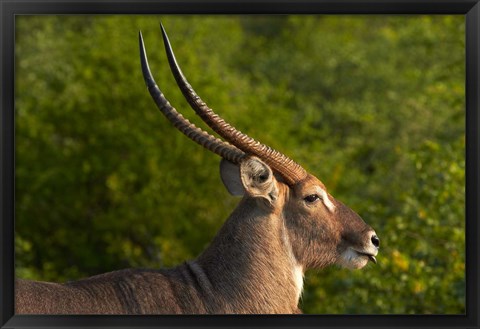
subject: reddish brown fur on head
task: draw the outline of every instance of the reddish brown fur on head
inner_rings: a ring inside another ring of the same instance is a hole
[[[321,181],[309,173],[306,178],[291,186],[283,182],[281,178],[277,178],[269,166],[261,160],[255,157],[249,157],[240,164],[236,178],[232,167],[229,172],[222,170],[222,177],[228,189],[232,190],[235,181],[238,194],[242,194],[241,188],[247,197],[258,200],[258,205],[275,216],[279,216],[284,222],[294,257],[302,268],[322,268],[332,264],[336,264],[350,268],[360,268],[366,265],[369,259],[376,262],[375,257],[378,253],[379,241],[374,230],[363,221],[358,214],[330,195]],[[222,168],[227,167],[224,160]]]
[[[362,220],[359,215],[339,201],[333,198],[327,191],[323,183],[315,177],[309,174],[307,178],[293,186],[289,191],[289,198],[284,207],[284,216],[290,233],[295,254],[298,260],[308,268],[320,268],[332,264],[337,264],[351,268],[360,268],[366,265],[369,259],[375,260],[375,256],[378,252],[379,241],[373,229]]]

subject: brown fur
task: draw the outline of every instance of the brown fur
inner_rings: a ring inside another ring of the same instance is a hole
[[[362,221],[358,215],[344,205],[330,197],[336,209],[332,212],[320,201],[310,205],[303,199],[319,187],[324,189],[323,183],[311,175],[291,188],[276,178],[269,167],[259,159],[252,157],[242,162],[239,169],[245,196],[220,230],[209,246],[198,258],[171,269],[158,270],[130,269],[112,272],[70,283],[62,284],[30,281],[18,279],[16,283],[16,314],[187,314],[210,313],[220,314],[231,313],[300,313],[298,305],[301,288],[294,274],[296,269],[320,268],[336,263],[361,267],[366,264],[365,256],[359,256],[351,261],[342,259],[342,255],[350,248],[360,251],[371,250],[370,242],[372,229]]]

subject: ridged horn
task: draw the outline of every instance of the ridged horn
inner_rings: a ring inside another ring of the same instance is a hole
[[[184,96],[190,105],[201,118],[208,125],[223,138],[247,154],[252,154],[260,158],[264,161],[283,177],[287,184],[293,185],[302,180],[307,176],[307,172],[298,164],[283,154],[257,141],[238,130],[215,113],[195,92],[183,74],[177,62],[164,27],[161,25],[162,34],[169,64],[175,79]]]
[[[209,150],[234,163],[239,163],[246,154],[236,147],[225,142],[209,134],[196,126],[187,119],[182,116],[168,101],[160,90],[153,77],[150,70],[146,54],[143,38],[141,32],[139,32],[139,37],[140,57],[143,76],[149,92],[159,109],[174,126],[189,138]]]

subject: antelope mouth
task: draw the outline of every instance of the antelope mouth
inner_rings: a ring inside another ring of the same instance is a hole
[[[369,260],[375,264],[377,264],[377,261],[375,255],[367,253],[356,251],[359,255],[367,257]]]
[[[346,268],[354,269],[358,269],[362,268],[367,265],[369,261],[377,265],[377,260],[375,256],[379,253],[375,250],[366,250],[360,251],[351,247],[344,251],[341,255],[338,261],[338,264]]]

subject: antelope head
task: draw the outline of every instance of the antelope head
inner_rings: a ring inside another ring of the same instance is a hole
[[[162,25],[163,38],[170,67],[178,85],[189,104],[208,126],[225,140],[217,138],[197,127],[186,119],[171,106],[156,84],[150,71],[141,32],[139,36],[142,70],[147,87],[158,108],[178,130],[197,143],[222,157],[221,166],[221,177],[229,192],[234,195],[241,195],[247,199],[254,200],[260,212],[273,214],[282,221],[293,256],[302,270],[310,268],[321,268],[334,264],[349,268],[362,268],[370,261],[375,262],[380,242],[374,230],[362,220],[358,214],[331,196],[321,181],[285,155],[257,141],[236,129],[215,113],[196,93],[186,79],[178,65],[165,30]]]

